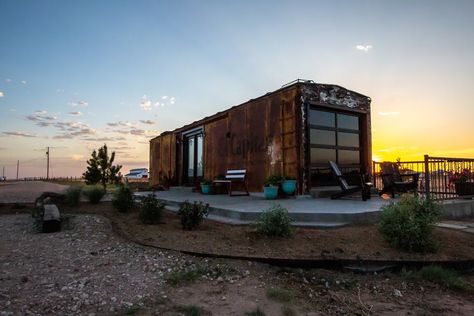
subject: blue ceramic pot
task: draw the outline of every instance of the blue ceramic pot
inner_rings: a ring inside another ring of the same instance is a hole
[[[276,199],[278,194],[278,187],[276,186],[267,186],[269,187],[264,187],[264,195],[266,199]]]
[[[294,194],[294,193],[296,189],[296,180],[284,180],[281,184],[282,189],[284,193],[290,195]]]
[[[210,194],[211,192],[211,185],[207,184],[201,184],[201,190],[202,194]]]

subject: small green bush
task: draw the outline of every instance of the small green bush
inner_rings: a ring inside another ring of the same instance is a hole
[[[142,199],[139,215],[140,220],[145,224],[149,224],[151,225],[160,223],[162,219],[164,213],[165,205],[164,203],[157,200],[154,194],[151,194]]]
[[[258,233],[271,237],[292,237],[294,230],[291,225],[292,221],[289,215],[287,210],[279,205],[275,205],[268,209],[263,212],[262,213],[257,221],[254,225]]]
[[[197,228],[200,224],[205,216],[207,216],[209,212],[209,205],[201,202],[195,202],[192,204],[187,201],[182,203],[178,212],[178,216],[180,216],[182,228],[186,230],[191,230]]]
[[[74,185],[76,186],[70,186],[66,191],[65,196],[65,200],[68,205],[72,206],[76,206],[79,204],[81,195],[82,189],[80,186]]]
[[[259,308],[261,307],[257,307],[257,308],[251,311],[245,313],[246,316],[265,316],[265,313]]]
[[[276,301],[283,303],[287,303],[293,300],[295,294],[291,291],[283,288],[275,287],[271,287],[269,288],[268,288],[266,293],[268,297]]]
[[[118,210],[120,212],[127,212],[133,208],[134,202],[133,197],[133,193],[130,187],[121,185],[116,191],[115,190],[113,201],[112,199],[112,204],[114,208]]]
[[[443,286],[457,290],[466,290],[466,284],[456,271],[448,269],[444,269],[439,266],[434,265],[432,266],[423,267],[419,272],[419,276],[423,279],[435,283],[439,284]]]
[[[95,204],[99,203],[102,198],[105,194],[106,192],[103,188],[103,187],[96,185],[92,185],[90,186],[86,186],[86,187],[83,192],[86,197],[88,198],[90,203]]]
[[[270,175],[265,179],[264,184],[265,187],[272,186],[277,186],[281,183],[283,179],[281,176],[277,175]]]
[[[439,220],[439,213],[437,205],[432,201],[407,195],[404,195],[399,202],[391,204],[382,208],[379,226],[379,231],[391,246],[411,252],[433,252],[437,250],[437,244],[432,235],[435,223]]]

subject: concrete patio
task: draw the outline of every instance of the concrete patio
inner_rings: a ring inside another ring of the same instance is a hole
[[[179,205],[186,200],[192,202],[202,202],[210,205],[209,219],[237,225],[248,224],[256,220],[261,212],[276,204],[278,204],[287,209],[296,226],[327,228],[334,228],[352,224],[359,224],[375,222],[382,206],[386,205],[391,202],[374,196],[368,201],[362,201],[360,196],[349,197],[336,200],[332,200],[328,198],[314,198],[310,196],[299,196],[295,198],[291,198],[272,200],[265,200],[262,193],[253,193],[249,196],[207,195],[192,192],[191,188],[181,187],[173,187],[168,191],[159,191],[154,193],[157,198],[165,203],[168,210],[175,212],[179,209]],[[136,196],[142,197],[152,192],[137,192]]]

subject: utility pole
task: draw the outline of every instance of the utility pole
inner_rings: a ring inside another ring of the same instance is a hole
[[[2,179],[5,179],[5,166],[3,166]]]
[[[19,177],[19,160],[17,160],[17,169],[16,178],[18,181]]]
[[[46,179],[49,180],[49,163],[50,151],[49,153],[50,148],[48,145],[46,153],[47,159],[47,174]]]

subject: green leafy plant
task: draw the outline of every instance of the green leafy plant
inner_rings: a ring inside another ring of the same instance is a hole
[[[66,190],[65,197],[65,201],[68,205],[72,206],[76,206],[79,204],[82,191],[82,189],[80,186],[74,185],[76,186],[71,186]]]
[[[106,192],[101,186],[96,185],[92,185],[90,186],[86,186],[84,190],[83,191],[84,195],[88,198],[90,203],[95,204],[99,203]]]
[[[127,212],[133,208],[134,204],[133,193],[130,187],[122,185],[118,187],[118,188],[115,192],[112,201],[112,206],[120,212]]]
[[[151,225],[160,223],[163,217],[165,207],[164,203],[157,200],[154,194],[151,194],[142,199],[139,215],[140,220],[145,224],[149,224]]]
[[[435,223],[439,220],[440,215],[437,206],[433,201],[421,198],[417,198],[410,195],[404,195],[399,202],[393,203],[382,208],[382,212],[380,217],[379,230],[385,239],[393,247],[412,252],[433,252],[437,250],[437,244],[432,235]]]
[[[283,288],[275,287],[271,287],[266,290],[267,297],[268,297],[276,301],[283,303],[287,303],[293,300],[295,294],[291,291]]]
[[[192,283],[198,280],[201,276],[205,275],[208,271],[205,269],[201,267],[196,267],[189,270],[183,270],[171,272],[170,274],[166,279],[167,283],[171,285],[172,286],[177,286],[184,283]]]
[[[204,185],[211,185],[212,183],[212,181],[208,179],[203,179],[202,181],[201,179],[201,184]]]
[[[183,229],[187,230],[191,230],[197,228],[200,224],[205,216],[207,216],[209,212],[209,204],[204,204],[201,202],[197,202],[191,203],[186,201],[182,203],[178,212],[178,216],[180,217]]]
[[[270,208],[262,212],[259,218],[254,225],[258,233],[264,235],[271,237],[291,237],[295,231],[291,225],[292,221],[287,210],[279,205],[275,205]]]
[[[427,266],[422,268],[418,273],[421,278],[428,281],[439,284],[443,286],[457,290],[466,290],[467,286],[463,279],[460,277],[456,271],[449,269],[445,269],[439,266],[433,265],[431,266]]]
[[[261,307],[257,307],[257,308],[251,311],[245,313],[246,316],[265,316],[265,313],[259,308]]]
[[[271,175],[267,177],[264,183],[265,188],[266,187],[271,186],[278,186],[281,182],[283,178],[281,176],[277,175]]]

